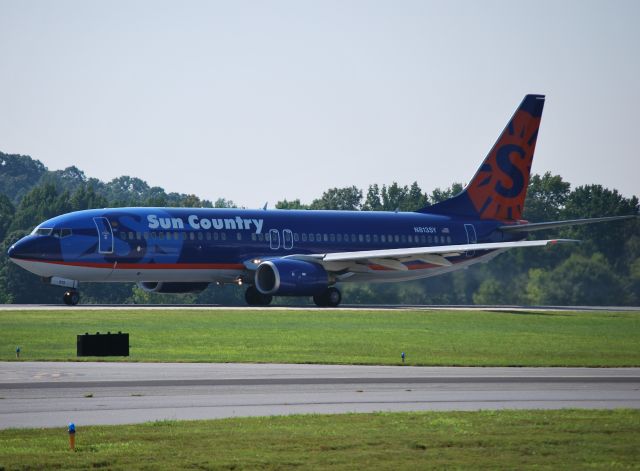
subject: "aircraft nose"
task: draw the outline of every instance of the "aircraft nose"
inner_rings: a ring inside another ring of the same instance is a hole
[[[11,245],[7,253],[8,257],[13,260],[25,258],[29,258],[29,242],[23,238]]]

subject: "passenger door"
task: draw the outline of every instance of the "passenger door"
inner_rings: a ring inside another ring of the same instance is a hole
[[[111,226],[107,218],[103,217],[95,217],[93,219],[97,229],[98,235],[98,252],[101,254],[113,254],[114,245],[113,234]]]

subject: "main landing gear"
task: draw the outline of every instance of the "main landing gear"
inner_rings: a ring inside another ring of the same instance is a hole
[[[270,304],[274,296],[264,294],[258,291],[255,286],[249,286],[245,292],[245,299],[248,305],[253,306],[266,306]]]
[[[314,303],[320,307],[336,307],[340,304],[341,300],[341,293],[337,288],[333,287],[329,287],[322,293],[318,295],[313,296]]]
[[[79,292],[76,290],[67,290],[64,294],[63,296],[63,300],[66,305],[73,306],[77,305],[79,303],[80,297]]]

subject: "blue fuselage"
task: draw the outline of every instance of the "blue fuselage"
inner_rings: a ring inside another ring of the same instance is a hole
[[[316,254],[378,250],[411,247],[424,247],[515,240],[523,236],[507,236],[497,229],[499,222],[487,220],[467,220],[445,216],[419,213],[219,209],[193,208],[117,208],[80,211],[59,216],[42,223],[32,233],[15,244],[9,254],[14,261],[43,277],[59,276],[80,281],[145,281],[226,282],[251,277],[252,261],[283,257],[294,254]],[[346,281],[385,281],[418,278],[441,272],[443,267],[416,260],[406,260],[407,271],[400,273],[369,263],[367,269]],[[467,265],[487,255],[488,251],[468,252],[453,260],[453,265]]]

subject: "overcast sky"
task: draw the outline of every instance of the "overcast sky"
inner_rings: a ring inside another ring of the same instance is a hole
[[[639,194],[640,158],[637,141],[640,118],[640,1],[457,1],[181,1],[0,1],[0,151],[31,155],[53,170],[75,165],[91,176],[107,181],[121,175],[137,176],[168,191],[191,193],[212,200],[223,197],[250,208],[288,198],[310,202],[328,188],[355,185],[366,191],[369,184],[418,183],[425,191],[470,179],[525,93],[539,93],[547,96],[532,172],[559,174],[574,185],[599,183],[629,196]]]

